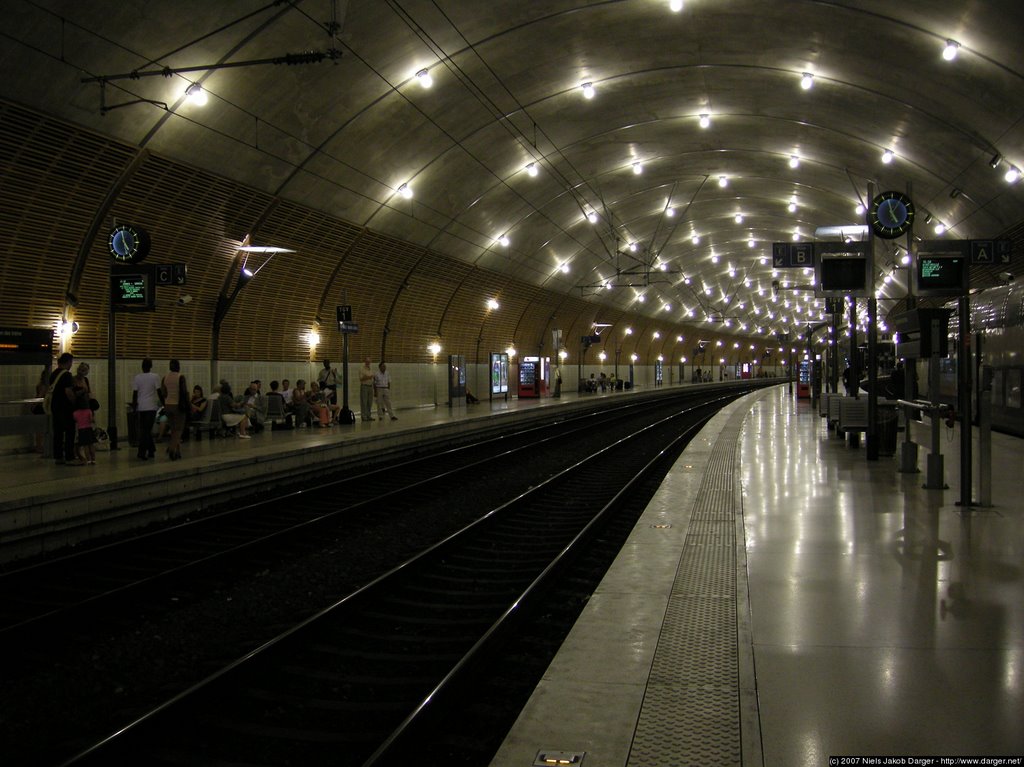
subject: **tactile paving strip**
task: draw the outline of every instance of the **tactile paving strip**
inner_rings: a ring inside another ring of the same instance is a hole
[[[693,507],[684,547],[677,570],[629,758],[626,767],[670,767],[695,764],[704,767],[737,766],[743,764],[737,625],[737,529],[741,529],[739,491],[735,486],[737,446],[745,412],[736,412],[718,436]]]

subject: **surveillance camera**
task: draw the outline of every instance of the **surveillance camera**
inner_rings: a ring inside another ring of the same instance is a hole
[[[998,276],[1001,281],[1007,284],[1014,282],[1015,278],[1014,274],[1009,272],[1001,272]]]
[[[185,305],[189,303],[193,300],[192,295],[186,294],[178,298],[178,305]]]

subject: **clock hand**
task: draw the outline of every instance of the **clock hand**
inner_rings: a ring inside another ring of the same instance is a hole
[[[893,225],[898,226],[900,222],[895,213],[895,207],[892,203],[888,207],[889,216],[892,221]]]

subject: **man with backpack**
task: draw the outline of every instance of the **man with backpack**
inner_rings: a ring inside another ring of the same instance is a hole
[[[73,355],[65,351],[58,359],[57,367],[49,378],[49,388],[44,399],[44,405],[52,420],[53,450],[52,452],[56,465],[77,465],[75,450],[76,427],[73,415],[75,398],[73,376],[70,371],[73,363]]]

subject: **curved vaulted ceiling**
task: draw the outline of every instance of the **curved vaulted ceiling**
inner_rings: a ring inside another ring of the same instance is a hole
[[[922,222],[945,223],[948,238],[1001,236],[1021,224],[1024,186],[1003,179],[1010,166],[1024,167],[1024,4],[1013,0],[875,2],[871,0],[686,0],[679,11],[667,0],[340,0],[175,2],[5,0],[0,96],[153,153],[195,166],[258,191],[530,285],[615,309],[681,323],[730,320],[731,333],[774,333],[818,315],[809,301],[771,304],[771,242],[813,238],[820,228],[864,223],[854,206],[867,201],[868,188],[910,190],[919,210],[917,236],[936,237]],[[326,54],[314,63],[250,63],[312,51]],[[200,83],[210,101],[199,107],[183,97],[190,84]],[[883,286],[883,299],[905,295],[905,280]],[[899,262],[887,248],[877,264],[884,271]],[[959,45],[953,61],[941,55],[949,39]],[[426,88],[417,73],[426,70],[433,84]]]

